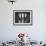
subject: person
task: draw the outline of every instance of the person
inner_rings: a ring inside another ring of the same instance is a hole
[[[17,13],[16,11],[15,18],[15,23],[22,23],[22,20],[21,13]]]

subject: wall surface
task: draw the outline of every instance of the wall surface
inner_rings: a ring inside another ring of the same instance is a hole
[[[46,0],[16,0],[16,1],[13,5],[9,2],[6,0],[0,0],[0,41],[3,40],[15,40],[15,38],[16,38],[18,33],[21,32],[25,32],[30,34],[32,39],[35,40],[39,41],[44,40],[42,41],[46,40]],[[18,9],[22,10],[20,9],[25,10],[31,10],[32,8],[33,12],[33,22],[32,26],[14,26],[13,23],[13,10],[20,10]]]

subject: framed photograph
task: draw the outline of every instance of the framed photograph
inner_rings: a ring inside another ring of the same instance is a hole
[[[13,24],[16,25],[32,25],[32,10],[13,10]]]

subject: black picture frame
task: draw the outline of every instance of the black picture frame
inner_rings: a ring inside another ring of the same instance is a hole
[[[32,25],[33,23],[33,11],[31,10],[13,10],[13,25]],[[18,18],[18,16],[19,16],[19,17]]]

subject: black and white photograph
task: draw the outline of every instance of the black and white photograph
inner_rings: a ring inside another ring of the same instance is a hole
[[[32,24],[32,10],[14,10],[13,13],[13,23],[16,24],[23,24],[21,25],[26,24]]]

